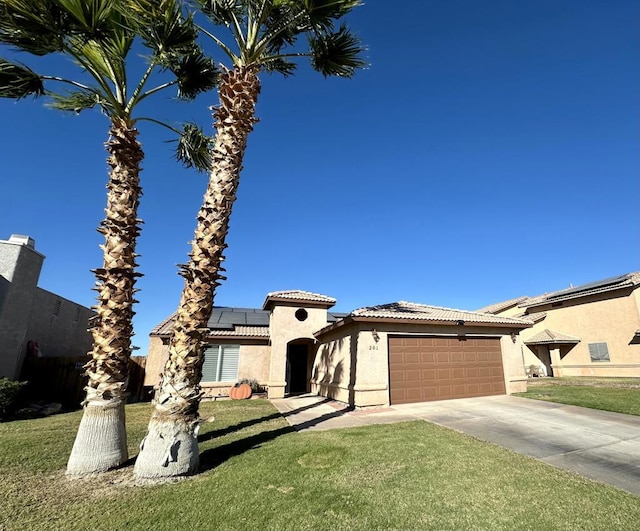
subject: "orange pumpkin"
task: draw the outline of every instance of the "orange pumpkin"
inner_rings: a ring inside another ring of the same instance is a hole
[[[229,393],[229,398],[237,400],[244,399],[248,399],[252,394],[252,389],[248,384],[244,383],[237,386],[231,387]]]

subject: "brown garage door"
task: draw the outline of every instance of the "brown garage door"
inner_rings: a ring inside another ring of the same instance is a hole
[[[390,403],[395,404],[494,395],[505,394],[505,388],[500,341],[495,338],[469,338],[465,339],[437,337],[390,337],[389,342],[389,369]]]

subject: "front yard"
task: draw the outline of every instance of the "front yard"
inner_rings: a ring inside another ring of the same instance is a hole
[[[526,393],[521,393],[517,396],[591,408],[634,415],[640,415],[640,378],[624,378],[563,377],[559,378],[533,378],[528,380],[528,389]]]
[[[140,486],[133,483],[131,467],[82,481],[68,481],[63,472],[80,418],[80,412],[41,419],[0,424],[0,530],[113,530],[322,529],[417,529],[566,530],[637,529],[640,518],[640,498],[452,431],[422,421],[320,432],[295,433],[267,400],[204,402],[201,416],[216,419],[203,424],[201,431],[202,472],[195,478],[158,486]],[[130,452],[135,456],[151,410],[147,403],[127,406]]]

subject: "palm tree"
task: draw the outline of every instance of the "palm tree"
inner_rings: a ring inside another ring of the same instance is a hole
[[[296,59],[309,58],[313,68],[324,75],[349,77],[366,63],[361,59],[362,48],[345,24],[335,28],[335,22],[362,3],[358,0],[196,0],[197,7],[210,23],[225,28],[230,35],[229,45],[202,26],[200,31],[212,40],[229,59],[229,65],[223,67],[218,86],[219,104],[213,115],[216,135],[212,152],[212,165],[209,183],[199,213],[189,261],[180,271],[185,280],[169,346],[169,355],[154,402],[155,408],[135,466],[136,476],[143,478],[156,478],[196,473],[199,461],[197,437],[199,423],[200,381],[207,321],[212,310],[216,286],[225,279],[221,265],[232,207],[234,202],[248,136],[256,122],[255,107],[261,86],[259,76],[262,71],[278,72],[286,76],[294,73]],[[306,37],[305,45],[298,45],[298,37]]]
[[[197,33],[191,17],[184,16],[178,0],[4,0],[0,6],[0,42],[17,50],[38,56],[58,54],[71,58],[80,68],[83,81],[39,74],[24,65],[0,58],[0,96],[17,99],[29,96],[48,96],[54,109],[77,112],[97,106],[110,121],[109,137],[106,143],[109,171],[106,216],[97,230],[105,237],[103,266],[94,271],[97,278],[97,314],[92,326],[93,346],[86,369],[88,380],[83,416],[68,463],[67,474],[82,475],[103,471],[119,466],[128,459],[124,410],[131,344],[135,283],[137,279],[135,245],[140,231],[137,213],[141,193],[139,175],[144,154],[138,137],[137,122],[145,119],[160,123],[156,119],[135,116],[134,112],[140,103],[163,89],[177,87],[178,97],[187,100],[214,86],[216,78],[215,67],[194,43]],[[178,158],[188,166],[209,166],[208,143],[195,125],[187,124],[179,132]],[[147,52],[148,58],[139,69],[143,73],[132,82],[132,56],[139,59],[139,51],[131,53],[138,35]],[[54,92],[48,87],[57,84],[70,90]],[[152,73],[156,81],[151,84]]]

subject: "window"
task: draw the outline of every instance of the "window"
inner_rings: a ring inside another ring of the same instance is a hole
[[[202,382],[236,382],[238,373],[239,345],[213,345],[206,346],[204,354],[204,362],[202,370]]]
[[[592,343],[588,344],[590,358],[592,362],[601,362],[610,361],[610,359],[606,342],[602,342],[600,343]]]
[[[62,301],[59,299],[57,299],[54,304],[53,312],[52,313],[57,316],[60,314],[61,304]]]

